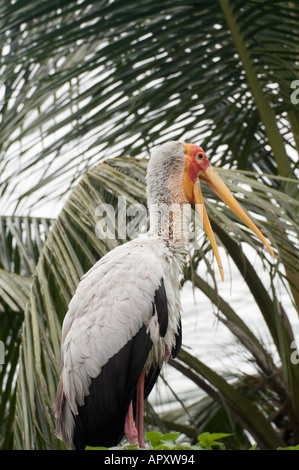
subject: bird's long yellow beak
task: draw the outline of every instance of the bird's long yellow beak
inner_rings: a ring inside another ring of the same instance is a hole
[[[214,191],[231,209],[259,238],[266,247],[274,259],[275,256],[269,244],[260,231],[247,215],[236,200],[218,174],[214,168],[210,164],[206,170],[201,170],[197,178],[194,183],[193,192],[195,204],[200,204],[203,210],[197,210],[202,221],[204,229],[209,239],[217,261],[222,280],[224,279],[222,266],[216,242],[211,226],[205,207],[200,184],[200,180],[205,181]]]

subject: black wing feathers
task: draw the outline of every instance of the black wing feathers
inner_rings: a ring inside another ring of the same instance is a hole
[[[75,418],[75,423],[74,444],[76,449],[84,449],[86,445],[93,446],[102,446],[109,447],[117,444],[123,436],[125,419],[130,402],[136,391],[137,383],[151,348],[152,343],[144,325],[134,337],[116,354],[103,366],[99,376],[91,380],[91,384],[89,390],[89,394],[85,400],[85,404],[79,408],[79,413]]]
[[[154,300],[154,312],[156,308],[158,319],[159,325],[160,327],[160,337],[164,337],[166,333],[168,325],[168,313],[167,300],[165,288],[163,279],[162,277],[160,285],[157,290],[156,288]]]
[[[176,341],[175,345],[172,349],[171,354],[172,359],[176,358],[181,348],[182,342],[182,330],[181,319],[180,319],[177,333],[175,336]]]

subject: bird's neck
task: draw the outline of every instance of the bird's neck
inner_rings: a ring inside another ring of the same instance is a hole
[[[150,236],[160,239],[172,252],[175,256],[181,260],[185,260],[186,251],[188,246],[189,228],[190,217],[188,217],[191,207],[187,202],[183,187],[184,163],[184,159],[172,160],[167,159],[167,154],[164,159],[159,155],[153,155],[149,163],[147,175],[147,198],[150,222]]]
[[[160,202],[156,202],[149,204],[150,230],[150,237],[155,238],[159,238],[171,251],[176,257],[183,259],[186,253],[189,237],[190,205],[174,199],[172,200]]]

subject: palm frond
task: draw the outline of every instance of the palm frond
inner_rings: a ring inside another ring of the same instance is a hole
[[[0,216],[0,229],[1,235],[0,244],[0,339],[4,348],[4,354],[3,363],[0,368],[0,388],[1,392],[0,407],[0,417],[1,421],[0,434],[0,448],[5,449],[11,449],[14,441],[13,427],[16,410],[16,378],[19,371],[19,353],[21,341],[21,334],[26,306],[30,296],[30,291],[34,273],[38,259],[52,223],[51,219],[44,219],[24,217]]]
[[[120,1],[87,1],[79,2],[68,0],[58,8],[55,2],[32,2],[26,6],[21,2],[5,2],[1,10],[0,29],[5,40],[1,60],[5,90],[0,141],[4,178],[1,191],[9,207],[21,210],[36,203],[43,204],[50,199],[60,197],[89,168],[107,156],[116,156],[117,152],[143,155],[148,148],[171,138],[197,141],[206,149],[212,160],[248,169],[258,168],[267,173],[278,173],[273,157],[276,151],[269,136],[267,119],[261,116],[259,104],[242,56],[232,40],[232,30],[220,5],[202,0],[199,4],[179,0],[160,3],[152,0],[139,5],[131,0],[124,7]],[[296,131],[299,120],[297,107],[290,101],[290,85],[297,77],[293,65],[298,59],[297,42],[298,7],[281,2],[272,3],[239,1],[234,3],[232,17],[242,35],[244,48],[250,49],[251,70],[269,113],[274,127],[285,130],[278,138],[280,145],[296,150]],[[24,184],[28,175],[34,175],[35,184]],[[287,169],[293,162],[291,153],[284,161]]]

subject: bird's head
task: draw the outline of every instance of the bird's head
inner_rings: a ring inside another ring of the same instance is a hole
[[[147,181],[150,188],[148,192],[148,196],[153,195],[155,192],[160,195],[166,193],[159,187],[159,183],[165,185],[166,179],[168,182],[168,187],[166,192],[170,192],[175,186],[175,192],[179,189],[186,202],[195,204],[199,215],[202,220],[204,229],[209,239],[217,261],[221,277],[223,280],[223,270],[217,246],[213,232],[205,206],[201,189],[201,181],[207,183],[214,191],[230,208],[259,238],[274,258],[274,253],[267,241],[260,231],[244,211],[229,190],[209,161],[203,149],[197,145],[188,143],[178,142],[170,142],[162,145],[153,155],[149,167]]]
[[[244,211],[231,193],[209,161],[208,158],[202,148],[194,144],[184,144],[185,162],[183,181],[183,187],[185,196],[188,202],[195,203],[197,208],[201,207],[201,210],[197,210],[200,216],[206,233],[209,239],[214,252],[222,279],[223,279],[223,270],[219,255],[217,246],[205,206],[202,194],[200,181],[205,181],[214,191],[230,208],[259,238],[267,248],[274,259],[274,253],[267,241],[260,231]]]

